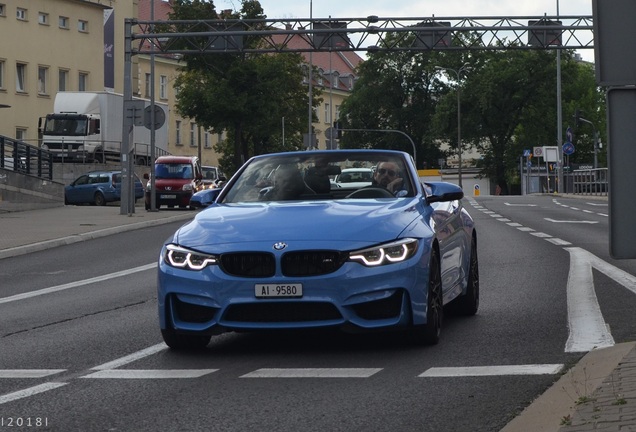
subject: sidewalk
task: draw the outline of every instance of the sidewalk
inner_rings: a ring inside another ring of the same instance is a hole
[[[21,255],[63,245],[100,237],[135,229],[178,221],[184,222],[193,218],[196,213],[191,210],[176,210],[169,209],[152,212],[147,211],[141,206],[137,206],[131,215],[122,215],[118,203],[101,207],[91,206],[63,206],[34,210],[11,212],[0,212],[0,259]]]
[[[590,431],[619,432],[636,431],[636,341],[589,352],[572,368],[564,373],[561,378],[504,428],[500,432],[585,432]],[[190,210],[164,210],[149,212],[138,206],[132,215],[121,215],[118,204],[103,207],[87,206],[66,206],[37,210],[0,213],[0,259],[24,254],[135,229],[178,221],[185,222],[197,214]]]

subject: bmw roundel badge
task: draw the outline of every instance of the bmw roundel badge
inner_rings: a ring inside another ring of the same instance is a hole
[[[288,245],[284,242],[278,242],[274,244],[273,247],[275,250],[280,251],[286,248],[287,246]]]

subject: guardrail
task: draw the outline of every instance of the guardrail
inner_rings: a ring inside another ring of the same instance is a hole
[[[598,168],[594,169],[575,170],[571,173],[573,180],[573,193],[581,195],[590,195],[607,196],[609,191],[608,168]]]
[[[8,170],[49,180],[53,180],[53,157],[50,152],[14,139],[0,135],[0,167]]]

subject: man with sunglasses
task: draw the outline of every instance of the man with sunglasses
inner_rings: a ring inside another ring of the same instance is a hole
[[[402,192],[404,189],[403,179],[400,175],[399,169],[397,164],[393,162],[380,162],[377,166],[373,176],[374,186],[379,186],[388,190],[396,196],[403,196]]]

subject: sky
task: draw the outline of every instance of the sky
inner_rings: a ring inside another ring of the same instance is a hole
[[[508,17],[556,15],[558,6],[559,15],[592,15],[592,0],[401,0],[277,0],[259,0],[268,18],[273,19],[291,18],[295,19],[318,18],[358,18],[373,15],[383,18],[416,17],[428,18],[435,17],[482,17],[503,16]],[[240,10],[240,0],[214,0],[217,10],[227,9]],[[594,55],[592,48],[578,51],[585,60],[593,61]]]

